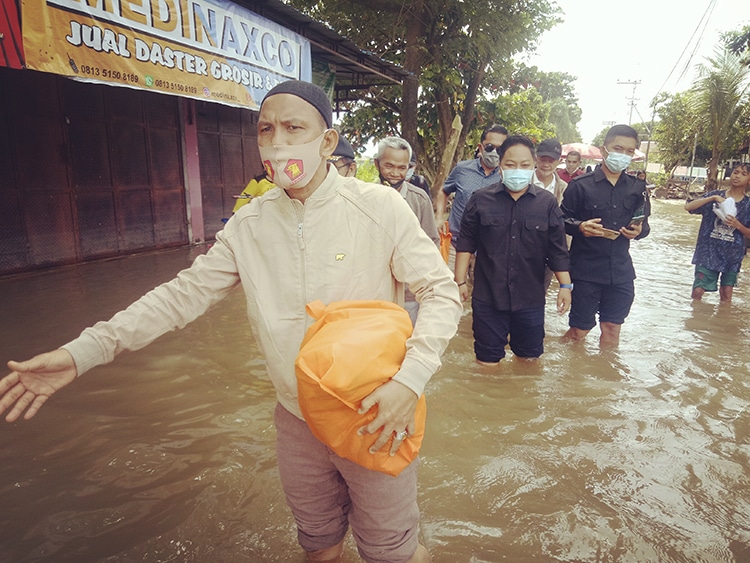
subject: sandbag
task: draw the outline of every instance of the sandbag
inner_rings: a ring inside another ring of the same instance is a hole
[[[396,304],[385,301],[338,301],[325,306],[320,300],[307,305],[307,311],[316,321],[306,332],[295,365],[300,406],[304,417],[313,434],[340,456],[367,468],[396,476],[417,457],[424,435],[426,412],[426,402],[423,394],[418,400],[416,414],[416,431],[402,442],[395,456],[389,456],[391,442],[374,454],[369,453],[369,449],[378,437],[379,433],[358,436],[356,430],[372,421],[377,416],[377,405],[364,415],[358,413],[361,401],[378,387],[392,378],[400,368],[406,353],[406,340],[411,336],[412,326],[408,313]]]

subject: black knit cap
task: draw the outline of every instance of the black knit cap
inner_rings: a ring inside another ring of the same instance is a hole
[[[350,143],[340,134],[338,144],[332,155],[333,156],[344,157],[353,160],[355,159],[354,151]]]
[[[267,93],[261,105],[270,97],[277,94],[289,94],[294,95],[304,100],[313,106],[320,113],[329,129],[332,125],[332,107],[327,95],[323,89],[313,83],[297,80],[290,80],[278,84]]]

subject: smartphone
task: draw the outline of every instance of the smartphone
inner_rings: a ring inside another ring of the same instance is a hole
[[[620,236],[620,232],[618,231],[613,230],[605,228],[603,228],[603,237],[612,240],[614,240]]]
[[[636,216],[632,218],[629,224],[629,227],[636,226],[634,225],[639,225],[645,220],[645,216],[643,215],[639,215],[641,216]]]

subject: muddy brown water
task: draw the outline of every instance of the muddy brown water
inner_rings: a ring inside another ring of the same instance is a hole
[[[548,305],[546,353],[538,363],[507,360],[497,369],[478,369],[473,361],[470,316],[465,316],[444,357],[444,367],[428,385],[428,425],[420,473],[422,536],[436,563],[513,561],[620,562],[669,561],[750,562],[750,355],[750,277],[743,273],[731,307],[719,306],[715,293],[699,304],[690,303],[691,257],[699,221],[682,210],[681,202],[655,201],[651,237],[633,244],[637,298],[617,351],[599,351],[595,329],[583,345],[569,346],[558,342],[567,325]],[[145,350],[120,356],[113,365],[99,367],[53,398],[32,421],[0,425],[0,561],[184,561],[207,562],[303,561],[277,476],[272,418],[274,395],[245,316],[242,292],[237,291],[185,330],[166,335]],[[84,326],[108,317],[191,262],[200,249],[185,248],[0,280],[0,360],[23,359],[74,338]],[[358,561],[351,538],[347,539],[346,561]]]

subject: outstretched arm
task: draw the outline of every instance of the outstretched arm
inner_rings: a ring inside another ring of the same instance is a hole
[[[12,370],[10,374],[0,380],[0,416],[10,409],[6,417],[6,422],[15,422],[25,411],[24,419],[29,420],[35,415],[51,395],[74,381],[77,375],[77,370],[72,356],[65,349],[58,349],[50,352],[41,354],[23,362],[9,361],[7,366]]]

